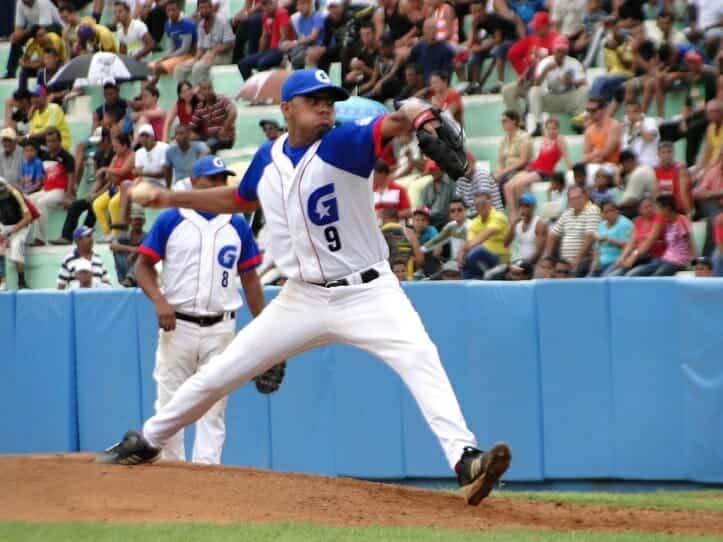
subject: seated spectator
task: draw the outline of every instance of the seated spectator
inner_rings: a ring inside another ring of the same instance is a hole
[[[2,149],[0,152],[0,178],[3,178],[9,185],[22,190],[21,185],[21,165],[23,154],[22,148],[17,143],[17,135],[15,131],[11,126],[0,130],[0,141],[2,145]]]
[[[534,267],[527,261],[523,259],[517,259],[506,266],[506,271],[501,280],[510,281],[514,281],[531,280],[534,273]],[[490,279],[486,277],[486,280],[497,280],[493,278]]]
[[[40,246],[45,245],[48,220],[48,215],[50,207],[61,207],[72,202],[75,198],[76,185],[75,180],[75,162],[72,156],[61,145],[61,134],[56,128],[52,127],[47,130],[45,138],[46,142],[46,150],[40,153],[40,159],[44,162],[45,178],[42,189],[30,195],[29,199],[36,207],[40,215],[36,224],[34,246]]]
[[[75,272],[75,280],[70,283],[69,289],[110,288],[109,284],[96,280],[93,275],[93,267],[91,261],[84,258],[79,258],[75,264],[74,270]]]
[[[520,116],[516,111],[508,110],[502,114],[501,123],[505,134],[498,144],[497,155],[497,165],[494,177],[502,192],[503,198],[505,183],[509,181],[521,170],[526,167],[531,158],[532,148],[532,142],[530,136],[520,128]]]
[[[72,243],[72,235],[78,225],[79,219],[82,213],[86,211],[85,226],[92,229],[95,225],[96,219],[92,205],[95,198],[107,190],[110,182],[106,175],[107,170],[111,163],[114,156],[110,130],[106,128],[101,128],[101,137],[93,156],[95,175],[95,180],[91,188],[84,198],[75,200],[68,209],[62,230],[61,237],[55,240],[51,240],[51,244],[58,245],[68,245]]]
[[[664,222],[664,236],[666,247],[662,257],[653,259],[648,263],[635,267],[625,275],[635,277],[642,276],[671,276],[687,268],[690,262],[696,255],[696,249],[692,234],[692,225],[686,216],[677,212],[674,196],[667,194],[662,194],[657,197],[659,212]]]
[[[321,13],[315,10],[311,0],[297,0],[296,5],[297,12],[291,16],[291,23],[294,29],[296,39],[286,41],[280,44],[280,49],[288,55],[291,65],[293,69],[303,69],[306,65],[306,59],[309,48],[321,45],[323,38],[324,17]]]
[[[57,51],[51,48],[48,48],[43,51],[43,58],[41,67],[37,70],[36,80],[38,85],[49,87],[49,83],[57,73],[62,63]],[[80,94],[80,91],[71,92],[71,84],[65,84],[63,85],[55,85],[53,91],[49,92],[48,99],[62,107],[67,100],[76,95]]]
[[[639,214],[633,221],[633,229],[626,245],[614,263],[605,271],[605,276],[622,276],[636,266],[648,263],[654,259],[660,258],[665,251],[665,242],[663,238],[664,224],[662,217],[656,213],[655,207],[652,198],[644,196],[639,205]]]
[[[172,186],[174,183],[190,177],[192,164],[202,156],[210,153],[208,146],[202,141],[195,141],[191,140],[191,132],[189,126],[180,124],[176,127],[175,134],[175,143],[167,147],[164,165],[163,166],[165,179],[168,186]]]
[[[398,137],[399,146],[395,155],[397,164],[393,171],[392,178],[398,179],[408,175],[421,174],[426,163],[421,153],[416,136],[412,133],[404,134]]]
[[[115,53],[119,52],[115,37],[112,32],[108,27],[98,24],[91,17],[84,17],[80,22],[78,29],[78,46],[79,54],[88,54],[98,52],[110,52]]]
[[[381,231],[388,245],[390,262],[405,262],[408,267],[407,274],[407,278],[411,277],[409,271],[413,266],[413,264],[421,265],[424,261],[424,257],[420,249],[418,241],[413,230],[402,225],[399,219],[396,208],[392,207],[387,207],[381,210]]]
[[[550,279],[554,278],[555,270],[556,258],[549,256],[542,258],[539,263],[537,267],[536,278],[545,279]]]
[[[701,256],[694,259],[692,263],[694,267],[694,276],[697,278],[708,278],[713,276],[713,265],[711,259],[707,257]]]
[[[65,46],[69,60],[83,53],[80,45],[78,35],[78,31],[80,24],[80,18],[74,5],[67,2],[61,2],[58,8],[60,18],[62,22],[63,26],[61,37]]]
[[[445,41],[439,41],[438,36],[437,22],[433,19],[429,18],[424,21],[422,36],[420,40],[415,44],[410,53],[408,60],[409,63],[419,65],[422,70],[422,77],[424,85],[429,85],[431,76],[433,72],[441,72],[452,73],[454,66],[453,61],[455,53],[452,47]]]
[[[118,53],[128,55],[138,60],[142,59],[152,52],[156,44],[151,35],[146,24],[139,19],[132,16],[131,9],[130,0],[114,0],[114,17],[116,21],[116,35],[118,43]]]
[[[634,101],[641,90],[643,91],[644,103],[648,106],[654,94],[658,72],[667,68],[661,65],[660,54],[652,41],[646,38],[643,25],[637,25],[631,31],[631,48],[633,57],[632,66],[634,77],[623,83],[623,94],[625,102]],[[611,115],[617,111],[617,94],[613,105],[611,103]]]
[[[608,115],[604,101],[600,98],[594,96],[588,99],[586,108],[590,121],[584,132],[583,151],[581,161],[588,164],[619,163],[621,132],[620,123]],[[592,173],[588,167],[588,176]]]
[[[237,111],[233,103],[226,97],[215,93],[212,84],[209,80],[204,80],[199,84],[197,96],[199,100],[189,125],[199,139],[205,142],[214,155],[218,150],[232,148],[235,138],[235,123]]]
[[[567,1],[556,1],[552,3],[550,14],[550,19],[554,30],[572,42],[580,36],[584,31],[583,22],[584,16],[588,8],[588,4],[586,0],[571,0]]]
[[[26,141],[23,146],[23,158],[21,162],[21,167],[20,171],[22,192],[27,195],[42,189],[45,179],[45,173],[42,162],[38,157],[38,150],[31,142]]]
[[[567,208],[567,184],[563,172],[554,172],[550,178],[548,189],[548,200],[541,211],[541,215],[553,222],[558,219]],[[583,187],[584,190],[584,182]]]
[[[430,210],[426,207],[422,206],[414,210],[413,217],[413,226],[414,232],[420,245],[423,245],[438,235],[438,230],[430,224]]]
[[[619,214],[616,204],[611,201],[605,201],[601,206],[603,220],[599,223],[595,239],[592,261],[590,267],[589,276],[599,277],[605,275],[608,270],[614,269],[614,266],[632,235],[633,223],[626,217]]]
[[[259,127],[262,128],[264,135],[268,141],[274,141],[284,133],[284,130],[279,123],[279,122],[273,119],[262,119],[259,123]]]
[[[454,260],[449,260],[442,265],[440,270],[437,276],[439,280],[462,280],[462,275],[458,263]]]
[[[417,24],[422,22],[424,16],[421,9],[417,9],[416,3],[403,0],[381,0],[378,7],[374,13],[372,20],[375,31],[375,39],[380,40],[384,34],[388,33],[392,40],[394,49],[401,60],[409,56],[410,49],[418,34],[419,28]]]
[[[610,202],[617,203],[620,197],[620,191],[615,182],[615,170],[610,164],[605,164],[596,170],[594,177],[593,185],[589,192],[589,199],[600,208],[604,202]]]
[[[66,150],[70,150],[72,145],[71,135],[64,112],[60,106],[54,103],[48,103],[48,90],[44,87],[38,85],[33,92],[31,101],[32,105],[32,113],[30,119],[28,137],[39,146],[46,142],[46,136],[52,130],[58,131],[61,136],[62,142],[62,147]]]
[[[571,49],[574,57],[582,54],[586,55],[583,63],[585,67],[590,67],[596,60],[605,36],[604,22],[610,15],[602,9],[602,0],[587,0],[587,4],[586,9],[583,15],[583,30],[572,42]]]
[[[492,207],[490,194],[481,193],[475,196],[475,204],[478,214],[471,222],[467,231],[467,240],[462,246],[457,256],[456,260],[462,269],[463,277],[467,279],[484,279],[485,273],[496,266],[509,260],[509,249],[503,242],[509,226],[506,216]]]
[[[563,258],[556,260],[554,271],[554,278],[559,279],[567,279],[571,277],[572,269],[570,262]]]
[[[165,24],[168,19],[165,7],[166,0],[136,0],[135,17],[139,19],[147,26],[152,38],[156,44],[160,43],[164,36]],[[223,16],[228,19],[229,15],[227,7]],[[224,3],[228,6],[227,0],[220,0]],[[216,7],[220,6],[220,2]]]
[[[708,123],[705,133],[705,137],[702,151],[695,165],[691,170],[693,177],[697,179],[702,179],[708,171],[718,163],[718,159],[723,150],[723,101],[714,99],[707,103],[705,110]]]
[[[691,41],[693,42],[701,40],[706,52],[711,58],[715,56],[716,49],[720,47],[720,40],[723,35],[721,28],[721,19],[723,15],[720,3],[714,2],[697,1],[688,3],[690,20],[691,23],[688,34]]]
[[[342,61],[343,37],[351,14],[344,10],[344,0],[327,0],[326,4],[327,14],[324,20],[323,37],[321,45],[309,48],[306,61],[307,66],[312,67],[317,67],[327,72],[332,62]],[[346,81],[346,75],[348,72],[348,67],[342,62],[342,82]]]
[[[194,111],[199,101],[190,82],[186,81],[182,81],[177,84],[177,99],[166,117],[164,125],[162,140],[166,142],[170,141],[171,128],[175,120],[179,120],[177,124],[187,126],[191,123]]]
[[[545,132],[540,144],[540,149],[536,158],[529,163],[523,170],[517,173],[504,185],[505,199],[508,205],[508,214],[513,223],[516,219],[516,203],[519,197],[527,191],[534,182],[548,181],[561,157],[569,169],[573,166],[570,159],[566,140],[559,132],[559,122],[557,118],[552,117],[546,120],[544,128]]]
[[[104,172],[104,179],[107,184],[107,189],[94,199],[92,205],[93,212],[104,236],[104,240],[109,241],[112,235],[118,235],[122,231],[112,228],[112,224],[122,224],[122,218],[120,195],[120,188],[123,183],[134,179],[133,171],[135,159],[135,155],[131,147],[131,139],[127,134],[119,133],[112,137],[112,143],[114,155],[110,164]],[[110,222],[106,216],[110,214]]]
[[[715,250],[712,258],[714,271],[714,275],[717,277],[723,277],[723,212],[720,212],[714,220],[714,236]]]
[[[653,118],[643,114],[639,102],[635,101],[628,101],[625,106],[625,115],[621,122],[621,149],[631,151],[639,163],[653,168],[658,165],[657,146],[660,140],[657,121]]]
[[[227,19],[215,13],[209,0],[198,0],[198,7],[199,20],[197,28],[197,37],[196,52],[194,57],[179,64],[174,69],[174,78],[178,81],[188,80],[195,85],[209,78],[211,66],[216,65],[229,64],[230,62],[235,39],[232,29]]]
[[[374,35],[374,30],[371,24],[365,24],[360,27],[359,31],[360,43],[361,45],[357,54],[351,58],[349,65],[350,70],[347,73],[344,80],[344,87],[350,89],[358,87],[365,92],[367,91],[368,83],[371,79],[376,65],[377,59],[380,54],[379,47]]]
[[[18,85],[19,89],[28,89],[28,78],[37,75],[38,71],[43,65],[43,55],[45,50],[55,51],[61,63],[67,62],[67,53],[61,37],[57,34],[53,32],[48,32],[43,26],[33,26],[30,31],[31,38],[27,43],[22,56],[19,61],[21,69],[18,81]]]
[[[533,32],[521,38],[510,46],[507,55],[514,70],[520,77],[516,82],[510,84],[512,88],[503,89],[503,94],[520,96],[524,96],[528,90],[536,69],[537,62],[548,55],[549,51],[553,51],[553,44],[559,34],[552,29],[548,12],[539,11],[531,18],[529,26]]]
[[[93,230],[85,226],[80,226],[73,232],[73,240],[77,246],[72,251],[65,256],[59,270],[57,281],[57,287],[59,290],[70,289],[78,287],[78,281],[77,272],[79,268],[82,271],[87,269],[87,262],[91,263],[91,273],[93,281],[105,283],[110,286],[110,280],[101,258],[97,253],[93,251]]]
[[[426,10],[425,16],[434,21],[436,26],[436,39],[440,42],[446,42],[455,49],[459,41],[459,22],[453,7],[442,0],[426,0],[425,5]]]
[[[261,0],[262,12],[262,33],[258,53],[246,57],[238,63],[238,68],[244,80],[250,79],[253,70],[264,71],[280,65],[283,60],[283,52],[280,48],[281,44],[294,38],[294,30],[290,20],[288,12],[285,8],[278,5],[277,0]]]
[[[450,261],[455,261],[467,239],[467,230],[472,220],[466,218],[464,203],[460,198],[454,198],[450,201],[449,212],[449,216],[450,220],[442,229],[437,236],[423,244],[422,248],[422,252],[426,254],[430,253],[439,259],[442,255],[444,249],[448,247],[449,257]]]
[[[13,128],[17,134],[24,135],[27,133],[32,109],[31,102],[32,94],[27,90],[16,90],[10,98],[6,99],[5,103],[4,118],[4,126],[7,128]]]
[[[572,273],[576,277],[583,277],[587,275],[591,261],[591,252],[600,219],[600,212],[598,207],[588,201],[583,189],[577,186],[573,186],[568,189],[568,203],[570,207],[564,211],[551,229],[547,239],[545,256],[553,256],[559,242],[559,256],[568,262]]]
[[[467,152],[467,157],[469,164],[468,176],[458,179],[455,184],[455,197],[462,199],[468,211],[468,215],[471,219],[476,214],[476,210],[474,206],[474,197],[477,193],[484,192],[490,194],[493,207],[500,211],[504,211],[504,206],[498,185],[487,170],[482,167],[475,159],[471,153]]]
[[[515,241],[514,258],[523,260],[535,265],[543,254],[545,247],[547,235],[547,227],[544,220],[535,213],[537,201],[533,193],[524,193],[518,198],[519,214],[507,231],[504,240],[505,246],[510,247]]]
[[[656,47],[666,44],[672,47],[683,45],[687,42],[685,35],[674,27],[674,16],[671,11],[663,10],[658,12],[655,20],[649,19],[643,22],[645,34],[649,40],[653,42]]]
[[[150,63],[148,67],[154,74],[154,85],[163,74],[172,74],[178,65],[193,59],[195,55],[198,35],[196,24],[191,18],[181,17],[180,0],[167,0],[165,6],[168,19],[165,25],[165,33],[168,37],[171,47],[169,51],[160,58]]]
[[[425,167],[425,172],[431,175],[432,179],[425,187],[422,193],[421,204],[430,210],[430,222],[436,228],[441,228],[448,222],[448,212],[449,204],[455,193],[455,184],[445,173],[441,171],[436,163],[429,159]]]
[[[464,108],[461,96],[457,91],[449,87],[449,74],[445,72],[433,72],[430,77],[429,84],[429,91],[426,97],[431,103],[440,109],[447,112],[457,123],[460,127],[464,127]]]
[[[32,222],[35,218],[23,195],[19,190],[7,183],[4,179],[0,178],[0,257],[6,257],[15,264],[18,280],[18,289],[29,288],[25,276],[25,245],[29,235]],[[0,283],[4,277],[0,275]]]
[[[629,218],[634,218],[637,214],[639,204],[643,197],[654,197],[656,193],[656,175],[654,169],[650,166],[639,162],[634,152],[630,150],[623,150],[620,154],[620,168],[622,180],[622,185],[624,189],[619,202],[619,209],[621,213]]]
[[[711,219],[718,215],[721,211],[721,198],[723,198],[723,152],[719,152],[715,164],[707,172],[700,183],[697,184],[693,190],[693,196],[696,208],[699,216]]]
[[[674,160],[674,152],[673,143],[666,141],[662,141],[658,146],[659,165],[655,168],[656,184],[656,192],[660,195],[671,195],[674,199],[677,211],[686,214],[693,210],[691,192],[692,188],[688,171],[685,165]]]
[[[31,33],[33,28],[37,26],[43,27],[49,32],[60,33],[62,29],[60,16],[56,7],[50,0],[17,0],[15,10],[14,30],[10,36],[11,47],[7,61],[6,72],[3,79],[14,79],[19,61],[22,55],[22,48],[32,37]],[[9,2],[5,3],[6,9],[10,7]]]
[[[134,287],[138,285],[135,279],[134,267],[138,254],[137,249],[142,243],[147,233],[143,229],[145,222],[145,214],[143,208],[137,208],[131,212],[129,232],[121,234],[115,241],[111,242],[109,247],[113,254],[118,281],[123,287]]]
[[[406,261],[400,260],[390,260],[390,264],[392,272],[397,278],[401,282],[408,281],[408,266]]]
[[[627,40],[621,32],[613,30],[608,37],[604,44],[604,58],[606,74],[598,77],[594,80],[590,92],[590,96],[601,98],[603,104],[609,104],[622,96],[623,86],[625,82],[634,76],[633,65],[633,47],[635,43],[632,38]],[[610,112],[614,112],[617,105],[613,105]],[[642,33],[641,29],[638,34]]]
[[[402,89],[402,82],[400,76],[402,61],[395,52],[393,39],[390,34],[386,34],[382,37],[380,53],[376,58],[374,66],[370,80],[364,85],[359,90],[364,96],[382,102],[397,96]]]
[[[255,54],[258,50],[259,43],[262,30],[262,15],[261,4],[259,0],[244,0],[243,6],[239,12],[231,18],[230,22],[235,35],[235,41],[231,63],[236,64],[247,54]]]
[[[409,63],[404,67],[404,85],[399,94],[395,97],[394,101],[396,107],[403,100],[414,96],[421,95],[426,89],[423,78],[423,69],[419,64]]]
[[[374,208],[381,217],[381,210],[388,208],[392,208],[396,210],[396,218],[401,219],[405,219],[411,216],[411,207],[409,197],[405,188],[399,185],[391,179],[390,172],[390,168],[384,161],[378,161],[374,167],[373,181],[374,193]]]
[[[130,117],[137,129],[142,126],[146,125],[150,125],[154,132],[154,137],[158,140],[162,141],[163,139],[166,114],[165,110],[159,106],[158,101],[160,96],[158,90],[153,86],[147,85],[141,90],[140,100],[141,108],[131,113]],[[140,133],[136,133],[137,140]]]

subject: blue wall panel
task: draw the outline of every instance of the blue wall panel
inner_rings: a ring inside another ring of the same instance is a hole
[[[15,354],[15,320],[16,310],[15,301],[16,297],[14,293],[0,293],[0,453],[8,453],[16,446],[23,446],[23,442],[13,445],[11,435],[19,435],[25,432],[25,428],[19,427],[20,421],[16,416],[15,394],[17,387],[15,372],[17,364],[21,363]]]
[[[683,423],[683,388],[680,364],[680,318],[679,287],[675,281],[650,279],[634,281],[621,278],[610,280],[611,347],[612,361],[613,448],[615,455],[615,476],[622,478],[655,479],[683,479],[686,475],[686,464],[679,459],[684,456]]]
[[[13,361],[11,388],[6,390],[13,403],[11,431],[0,438],[3,453],[70,451],[78,450],[74,338],[71,296],[48,292],[26,290],[16,294],[15,347],[16,357]]]
[[[606,281],[597,281],[569,279],[565,281],[544,281],[536,284],[538,323],[539,329],[545,462],[545,476],[553,478],[595,477],[609,477],[614,473],[611,395],[611,375],[609,341],[608,286]]]
[[[73,292],[77,359],[78,405],[78,418],[81,450],[101,450],[116,442],[123,430],[140,428],[142,422],[141,409],[141,382],[138,358],[138,338],[136,314],[136,293],[132,290],[118,289],[99,292],[78,290]]]
[[[480,441],[480,447],[486,449],[495,441],[507,441],[513,450],[513,462],[507,477],[511,480],[539,480],[543,478],[543,465],[538,354],[534,287],[532,283],[509,283],[499,282],[467,287],[467,324],[465,329],[468,373],[466,392],[469,398],[468,404],[476,406],[467,410],[467,416],[471,427]]]

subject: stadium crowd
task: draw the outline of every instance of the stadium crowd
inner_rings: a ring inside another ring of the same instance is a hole
[[[210,77],[213,65],[237,65],[241,84],[261,70],[311,67],[326,70],[339,62],[342,83],[351,93],[394,106],[410,96],[426,99],[448,113],[464,131],[467,121],[464,95],[500,94],[504,104],[495,163],[489,168],[471,156],[466,179],[451,179],[421,154],[414,136],[389,142],[373,173],[374,200],[381,229],[390,247],[390,262],[400,280],[459,279],[502,280],[579,277],[672,275],[693,267],[696,276],[723,275],[723,4],[718,0],[468,0],[246,0],[241,10],[231,14],[229,0],[52,0],[17,0],[5,77],[16,82],[16,90],[5,103],[0,154],[0,282],[6,265],[15,265],[21,289],[33,282],[24,273],[26,246],[73,245],[58,274],[58,288],[108,286],[110,276],[92,247],[95,224],[115,257],[118,283],[134,287],[133,262],[144,234],[144,213],[130,204],[129,188],[141,181],[187,190],[191,164],[202,155],[232,149],[237,143],[237,102],[216,92]],[[151,74],[133,99],[122,99],[118,82],[109,78],[102,83],[103,102],[93,111],[90,139],[73,143],[65,113],[84,88],[49,83],[77,55],[101,51],[124,54],[148,64]],[[560,113],[571,116],[570,125],[583,134],[580,161],[572,161],[568,138],[561,131]],[[167,112],[159,104],[159,79],[166,77],[176,80],[175,104]],[[49,209],[67,210],[60,238],[48,239]],[[694,242],[692,220],[705,221],[706,238],[701,255]],[[273,119],[259,122],[268,140],[277,138],[284,129]],[[680,111],[666,111],[666,99],[674,95],[684,98]],[[272,261],[264,263],[265,282],[279,283]],[[685,162],[674,160],[675,141],[684,141]],[[253,216],[254,231],[263,244],[263,217]],[[546,200],[538,205],[535,187],[546,186]],[[79,187],[89,177],[91,188],[78,198]],[[101,23],[103,12],[112,7],[112,18]]]

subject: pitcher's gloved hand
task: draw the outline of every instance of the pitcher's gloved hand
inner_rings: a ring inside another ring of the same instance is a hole
[[[263,373],[253,378],[258,391],[263,394],[268,394],[276,392],[279,389],[285,374],[285,368],[286,362],[282,362],[272,367]]]

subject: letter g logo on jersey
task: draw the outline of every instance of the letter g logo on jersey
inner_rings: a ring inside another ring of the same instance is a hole
[[[221,248],[218,254],[217,260],[220,265],[224,268],[228,269],[232,269],[236,262],[237,256],[237,250],[236,246],[232,245],[226,245]]]
[[[330,183],[315,190],[309,197],[307,209],[309,218],[313,224],[320,226],[328,225],[339,220],[339,216],[337,199],[334,195],[334,184]]]

